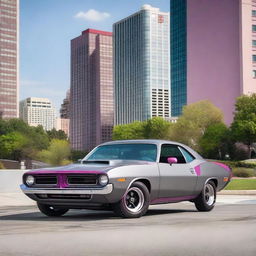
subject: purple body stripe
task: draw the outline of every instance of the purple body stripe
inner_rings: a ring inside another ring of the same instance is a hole
[[[222,167],[228,172],[231,172],[231,169],[226,165],[222,163],[216,162],[211,162]]]
[[[150,202],[153,203],[164,203],[173,202],[184,201],[193,199],[197,197],[198,196],[192,195],[194,196],[190,196],[174,197],[168,197],[155,199],[152,201]]]
[[[67,182],[67,174],[102,174],[105,172],[99,171],[90,171],[72,170],[64,170],[60,171],[48,170],[39,170],[37,171],[29,171],[25,174],[40,175],[56,175],[57,177],[58,182],[56,186],[54,187],[59,188],[65,188],[69,187],[68,183]]]
[[[199,175],[200,177],[201,173],[200,165],[197,165],[194,169],[198,177]]]

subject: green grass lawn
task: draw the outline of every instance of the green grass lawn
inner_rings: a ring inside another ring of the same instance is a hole
[[[226,190],[256,190],[256,179],[233,179],[227,186],[225,189]]]

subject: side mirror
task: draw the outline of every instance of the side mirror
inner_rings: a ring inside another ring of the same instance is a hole
[[[170,165],[171,165],[178,162],[177,158],[175,157],[168,157],[167,160]]]

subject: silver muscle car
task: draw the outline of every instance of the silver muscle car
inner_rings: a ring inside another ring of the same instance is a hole
[[[229,167],[221,163],[207,161],[192,149],[180,143],[160,140],[127,140],[109,142],[100,145],[93,150],[79,163],[66,166],[28,171],[23,176],[22,190],[27,196],[36,201],[40,211],[49,216],[60,216],[64,214],[70,209],[110,209],[120,216],[129,218],[140,217],[147,212],[149,205],[187,201],[193,202],[199,211],[209,211],[213,209],[216,199],[216,192],[224,188],[231,181],[232,173]]]

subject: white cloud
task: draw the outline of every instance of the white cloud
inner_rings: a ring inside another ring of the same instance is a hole
[[[105,19],[110,17],[110,14],[106,12],[100,12],[96,10],[92,9],[91,9],[86,12],[81,12],[83,11],[78,12],[74,17],[79,19],[83,19],[85,20],[97,22],[97,21],[101,21]]]

